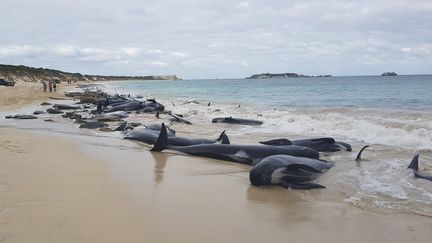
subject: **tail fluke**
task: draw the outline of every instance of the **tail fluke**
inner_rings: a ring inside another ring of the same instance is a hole
[[[414,156],[411,162],[407,168],[409,168],[415,171],[418,171],[418,164],[419,154],[418,154]]]
[[[153,147],[150,151],[155,151],[159,152],[165,150],[163,149],[167,149],[168,143],[168,138],[167,131],[166,127],[164,123],[162,123],[161,128],[161,130],[159,136],[156,141]]]
[[[278,146],[291,145],[293,144],[290,140],[286,139],[273,139],[275,140],[263,141],[258,142],[265,145]]]
[[[230,141],[224,130],[220,135],[217,140],[219,142],[220,140],[221,144],[230,144]]]
[[[367,145],[363,147],[358,154],[355,160],[357,161],[361,161],[361,157],[362,153],[365,149],[369,147],[369,145]]]

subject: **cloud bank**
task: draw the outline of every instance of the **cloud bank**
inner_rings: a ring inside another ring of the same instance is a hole
[[[0,22],[2,37],[0,41],[0,63],[20,64],[61,69],[67,71],[95,74],[137,75],[160,74],[176,74],[184,78],[218,78],[243,77],[262,72],[294,72],[313,75],[318,74],[348,75],[379,74],[387,70],[405,74],[416,73],[429,73],[432,65],[432,2],[424,0],[339,1],[297,0],[246,1],[174,0],[154,1],[150,0],[94,1],[17,0],[2,3],[4,21]]]

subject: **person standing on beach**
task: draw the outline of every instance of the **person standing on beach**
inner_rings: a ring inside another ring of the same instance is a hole
[[[50,92],[52,92],[52,83],[53,82],[49,81],[48,86]]]
[[[47,85],[46,81],[42,81],[43,87],[43,92],[46,92],[47,90]]]
[[[56,91],[56,86],[57,86],[55,82],[53,84],[53,89],[55,93]]]

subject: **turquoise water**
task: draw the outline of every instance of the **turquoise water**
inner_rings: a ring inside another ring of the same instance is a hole
[[[117,82],[107,85],[109,89],[115,90],[120,93],[129,92],[149,96],[206,100],[214,102],[235,102],[247,104],[273,106],[310,107],[352,107],[375,108],[404,109],[432,109],[432,75],[408,75],[391,77],[371,76],[335,77],[255,80],[236,79],[228,80],[195,80],[128,82]]]

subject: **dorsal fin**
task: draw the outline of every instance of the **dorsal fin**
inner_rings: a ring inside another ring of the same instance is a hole
[[[361,157],[362,153],[365,149],[369,147],[369,145],[367,145],[363,147],[359,152],[355,160],[357,161],[361,161]]]
[[[220,135],[218,139],[217,138],[218,143],[220,140],[221,144],[230,144],[230,141],[224,130]]]
[[[415,171],[418,171],[418,164],[419,154],[418,154],[414,156],[411,162],[407,168],[409,168]]]
[[[160,130],[159,136],[155,143],[153,147],[150,151],[155,151],[159,152],[162,151],[167,148],[168,144],[168,137],[166,127],[164,123],[162,123],[161,128],[161,132]]]

